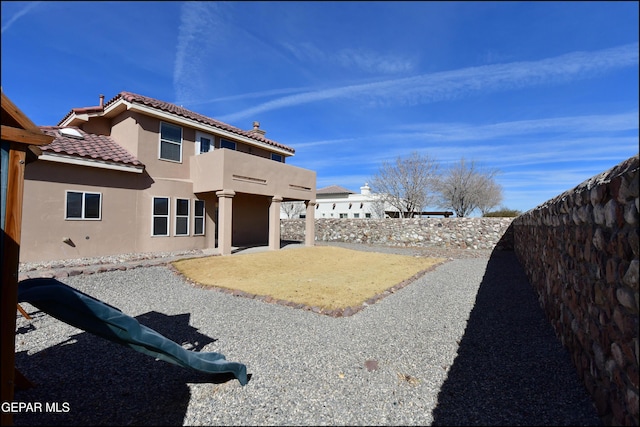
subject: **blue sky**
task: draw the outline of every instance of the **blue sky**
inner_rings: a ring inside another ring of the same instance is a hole
[[[381,163],[417,151],[435,158],[444,168],[463,157],[487,168],[499,168],[498,182],[504,189],[504,207],[526,211],[604,171],[638,153],[639,2],[167,2],[10,2],[2,2],[2,88],[6,95],[37,125],[56,125],[72,108],[98,105],[100,93],[108,100],[121,91],[130,91],[177,104],[245,130],[257,119],[269,138],[295,148],[296,154],[287,163],[317,171],[317,188],[335,184],[356,191],[376,173]]]

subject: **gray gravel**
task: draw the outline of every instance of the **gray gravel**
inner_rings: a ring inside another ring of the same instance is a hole
[[[321,314],[193,287],[166,267],[148,267],[63,278],[64,282],[116,307],[189,349],[223,353],[228,360],[246,364],[251,379],[244,388],[234,378],[203,374],[166,363],[78,330],[24,304],[33,319],[17,318],[16,367],[37,386],[16,392],[15,401],[43,403],[43,412],[14,414],[15,425],[601,425],[599,418],[567,355],[550,328],[522,271],[512,252],[496,252],[490,257],[456,257],[407,286],[350,317],[332,318]],[[45,401],[69,408],[68,412],[45,412]],[[389,248],[375,248],[381,251],[400,252]]]

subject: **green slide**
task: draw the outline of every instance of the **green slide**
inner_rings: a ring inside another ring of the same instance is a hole
[[[18,302],[26,302],[61,321],[101,337],[132,348],[137,351],[170,363],[208,373],[232,373],[244,387],[247,382],[247,373],[245,364],[226,361],[223,354],[212,352],[196,352],[188,350],[154,330],[141,324],[135,319],[125,314],[120,310],[52,278],[33,278],[19,282],[18,291]]]

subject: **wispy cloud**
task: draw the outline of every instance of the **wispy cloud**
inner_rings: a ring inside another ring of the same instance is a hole
[[[519,62],[472,67],[405,78],[316,90],[279,98],[242,111],[225,116],[220,119],[231,121],[248,117],[267,111],[331,99],[357,98],[359,102],[371,105],[411,105],[422,104],[465,97],[478,92],[492,92],[544,85],[557,84],[588,78],[615,69],[638,65],[638,42],[613,48],[589,52],[576,52],[537,61]]]
[[[26,14],[43,2],[40,1],[33,2],[27,2],[25,6],[20,10],[12,16],[8,20],[5,25],[3,25],[1,29],[1,33],[3,33],[10,28],[12,24],[18,20],[18,19]]]
[[[303,148],[308,148],[318,146],[334,145],[338,145],[346,143],[351,143],[357,140],[357,138],[338,138],[340,139],[321,140],[317,141],[313,141],[296,144],[296,149]]]
[[[498,169],[529,168],[540,165],[545,170],[555,164],[562,165],[569,159],[578,162],[589,163],[596,159],[614,164],[638,153],[638,116],[636,112],[622,114],[577,116],[534,120],[506,122],[488,125],[471,125],[467,123],[437,123],[407,126],[410,130],[417,127],[421,130],[403,133],[388,133],[304,142],[296,145],[301,154],[291,161],[301,166],[315,169],[343,167],[348,169],[357,164],[358,169],[375,168],[384,161],[406,156],[413,150],[432,156],[445,166],[464,157]],[[329,159],[319,154],[329,148],[335,154]],[[401,141],[393,145],[388,141]]]
[[[626,113],[607,115],[597,115],[575,116],[506,122],[488,125],[475,126],[463,123],[429,123],[403,126],[398,128],[407,132],[386,134],[391,138],[416,138],[429,141],[431,140],[444,141],[484,140],[517,135],[548,133],[564,133],[568,132],[577,133],[611,132],[634,130],[639,130],[638,110]]]
[[[224,36],[225,21],[223,17],[224,13],[224,3],[218,2],[184,2],[181,8],[180,22],[173,77],[174,90],[179,103],[187,100],[200,98],[207,84],[206,79],[206,74],[201,71],[206,68],[205,58],[213,55],[215,46],[220,42],[220,38]],[[211,31],[212,27],[216,31]]]
[[[279,95],[303,92],[310,89],[308,88],[284,88],[280,89],[253,92],[207,99],[193,99],[188,101],[189,106],[193,106],[228,101],[248,99],[253,99],[269,97],[275,95]]]
[[[282,46],[296,58],[300,62],[316,64],[334,64],[347,69],[355,69],[378,74],[394,74],[411,71],[416,66],[412,59],[393,54],[384,54],[365,49],[361,49],[347,48],[336,51],[327,52],[310,43],[283,43]]]

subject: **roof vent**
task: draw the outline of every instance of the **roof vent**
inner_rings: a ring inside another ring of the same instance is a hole
[[[63,128],[59,129],[59,131],[62,136],[68,137],[76,139],[84,139],[83,135],[76,129],[72,128]]]

